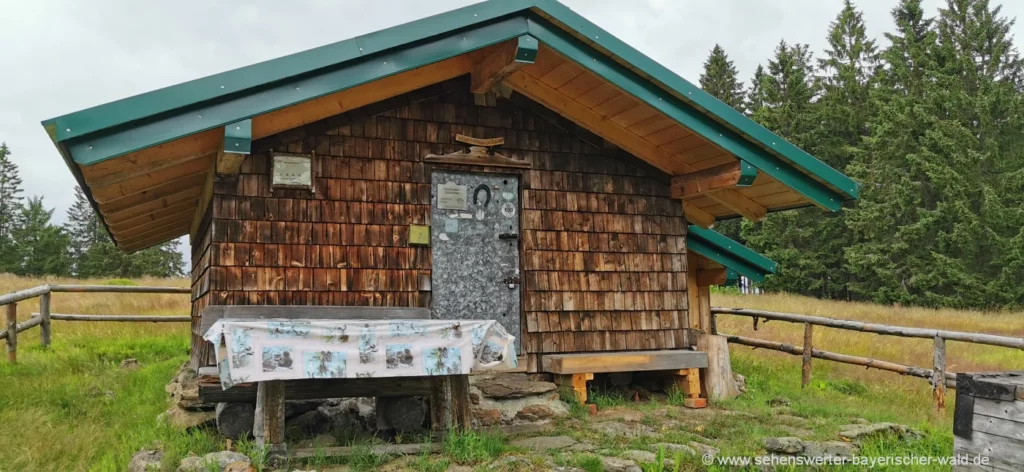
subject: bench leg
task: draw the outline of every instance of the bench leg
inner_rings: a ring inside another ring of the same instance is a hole
[[[258,445],[268,448],[271,457],[285,457],[287,450],[284,436],[285,428],[285,406],[284,381],[275,380],[271,381],[258,382],[254,427],[254,436]]]
[[[576,399],[581,404],[585,404],[588,398],[587,389],[587,381],[594,379],[594,373],[576,373],[578,374],[562,375],[556,375],[555,378],[557,384],[561,386],[569,387],[571,388]]]
[[[706,398],[700,398],[701,389],[700,380],[699,369],[694,368],[680,370],[675,372],[676,386],[687,396],[684,400],[684,406],[688,408],[704,408],[708,405]]]
[[[470,421],[470,413],[469,384],[468,375],[456,375],[452,376],[437,376],[431,378],[430,409],[432,428],[435,432],[442,432],[452,429],[462,431],[466,429]]]

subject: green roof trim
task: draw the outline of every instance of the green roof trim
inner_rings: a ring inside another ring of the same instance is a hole
[[[252,124],[251,119],[247,119],[242,121],[224,126],[224,134],[223,151],[229,153],[249,154],[251,150]]]
[[[352,60],[373,55],[464,27],[486,22],[531,7],[534,1],[512,0],[508,1],[490,1],[465,7],[371,33],[206,77],[174,85],[43,121],[43,127],[52,128],[51,138],[59,142],[80,137],[212,100],[223,99],[237,93],[344,64]]]
[[[717,232],[691,224],[688,228],[687,241],[687,248],[692,251],[750,279],[759,282],[763,281],[767,275],[777,272],[777,264],[773,261],[729,238]]]
[[[42,123],[64,156],[83,166],[237,122],[512,39],[529,35],[740,158],[746,164],[771,176],[823,207],[837,212],[843,201],[857,198],[858,190],[854,181],[786,141],[629,46],[555,0],[491,0],[366,35],[165,88],[47,120]],[[627,67],[601,51],[605,51],[631,66]],[[521,48],[529,56],[529,48]]]

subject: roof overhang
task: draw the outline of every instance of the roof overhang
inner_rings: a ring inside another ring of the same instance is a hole
[[[777,264],[769,259],[733,240],[717,232],[694,225],[689,225],[687,239],[687,249],[731,271],[757,282],[762,282],[767,275],[776,273]]]
[[[856,183],[643,55],[554,0],[489,1],[356,38],[151,92],[44,121],[43,125],[122,249],[131,251],[194,231],[215,173],[231,169],[240,153],[236,146],[462,75],[488,73],[492,87],[507,87],[543,105],[674,177],[673,196],[680,199],[689,221],[706,227],[721,219],[743,216],[757,220],[770,211],[813,205],[836,212],[844,201],[858,197]],[[511,50],[511,66],[493,60]]]

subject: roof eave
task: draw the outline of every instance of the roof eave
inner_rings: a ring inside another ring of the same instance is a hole
[[[687,248],[702,256],[755,281],[763,281],[767,275],[777,272],[777,264],[764,256],[717,232],[694,225],[689,225],[687,236]]]

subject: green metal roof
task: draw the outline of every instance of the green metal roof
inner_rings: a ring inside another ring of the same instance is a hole
[[[574,61],[825,208],[839,211],[842,201],[857,198],[858,190],[854,181],[786,141],[629,46],[555,0],[491,0],[374,33],[162,89],[43,121],[46,129],[76,176],[75,164],[85,166],[184,137],[237,122],[528,34]]]
[[[752,280],[759,282],[763,281],[767,275],[775,273],[777,269],[777,264],[769,259],[733,240],[715,231],[690,224],[688,228],[687,243],[688,249]]]

